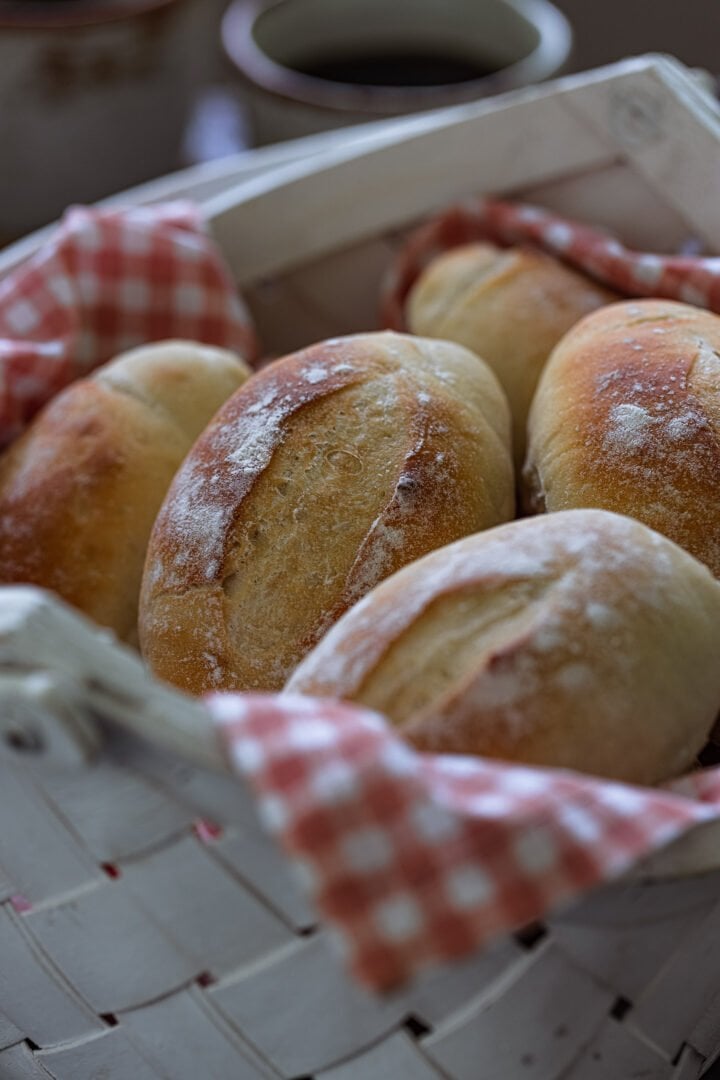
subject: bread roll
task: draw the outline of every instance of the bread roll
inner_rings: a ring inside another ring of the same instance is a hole
[[[634,517],[667,536],[707,564],[716,576],[720,576],[720,317],[685,304],[661,300],[645,300],[615,304],[585,318],[557,346],[542,377],[529,422],[529,446],[525,477],[529,509],[550,511],[579,507],[600,507]]]
[[[434,260],[416,283],[407,300],[407,321],[410,332],[458,342],[482,357],[495,372],[509,400],[513,423],[514,457],[519,470],[525,455],[527,413],[542,369],[552,349],[569,328],[590,311],[616,300],[618,296],[538,250],[526,249],[501,249],[485,242],[457,247]]]
[[[330,340],[279,360],[257,373],[222,409],[179,471],[152,533],[142,591],[140,623],[142,651],[156,675],[191,692],[221,689],[280,689],[292,669],[337,618],[375,584],[406,563],[447,542],[510,518],[514,508],[508,408],[495,376],[461,347],[387,332]]]
[[[0,457],[0,583],[30,583],[50,589],[128,642],[137,641],[137,607],[146,546],[155,517],[174,474],[191,445],[222,402],[244,381],[250,370],[237,356],[224,350],[178,341],[134,349],[63,391],[37,416],[28,430]]]
[[[410,565],[376,588],[344,616],[293,674],[287,691],[349,699],[383,712],[417,748],[435,752],[466,753],[540,765],[559,766],[642,784],[653,784],[686,771],[705,742],[720,705],[720,586],[703,566],[665,538],[628,518],[586,509],[521,520],[461,540]]]

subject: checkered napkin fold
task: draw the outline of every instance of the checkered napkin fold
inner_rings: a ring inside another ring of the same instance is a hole
[[[537,919],[596,884],[613,879],[690,828],[720,816],[720,770],[705,770],[665,789],[646,790],[574,774],[463,757],[420,754],[403,743],[381,716],[352,705],[296,697],[231,694],[209,696],[207,703],[233,766],[255,787],[263,817],[304,877],[321,915],[333,927],[357,977],[378,991],[399,985],[425,965],[467,955],[493,937]],[[0,286],[0,442],[8,442],[44,402],[73,379],[130,345],[166,337],[186,337],[235,348],[247,356],[254,353],[253,332],[221,260],[191,206],[175,204],[151,209],[106,212],[75,209],[69,213],[51,244]],[[533,241],[628,294],[673,296],[720,310],[720,260],[635,254],[602,234],[536,209],[483,200],[445,213],[412,236],[393,269],[384,307],[388,322],[402,327],[402,301],[412,281],[432,253],[469,239],[486,238],[504,243]]]
[[[255,339],[248,313],[215,246],[203,230],[197,208],[185,201],[117,212],[75,207],[68,211],[53,238],[18,271],[0,282],[0,447],[20,433],[35,413],[53,396],[76,379],[125,350],[148,342],[177,338],[230,348],[252,362],[256,354]]]

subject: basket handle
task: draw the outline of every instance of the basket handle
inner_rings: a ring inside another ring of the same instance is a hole
[[[229,771],[212,719],[198,701],[154,680],[136,654],[51,594],[32,587],[11,586],[0,589],[0,756],[50,761],[64,765],[85,763],[99,750],[102,724],[115,725],[201,766]]]

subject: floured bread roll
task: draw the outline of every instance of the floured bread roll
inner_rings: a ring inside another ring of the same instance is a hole
[[[406,316],[409,329],[414,333],[458,342],[482,357],[495,372],[509,400],[513,422],[513,438],[516,466],[521,467],[525,455],[527,413],[542,369],[553,348],[570,327],[590,311],[616,300],[618,296],[538,250],[513,248],[505,250],[484,242],[460,246],[435,259],[421,276],[408,297]]]
[[[98,369],[92,376],[71,385],[40,412],[26,432],[0,457],[0,583],[29,583],[50,589],[125,640],[137,641],[137,608],[146,546],[155,517],[174,474],[192,444],[217,409],[249,375],[249,368],[235,355],[222,349],[176,341],[137,348]]]
[[[582,320],[559,344],[545,369],[530,416],[528,457],[524,474],[528,509],[552,511],[577,507],[600,507],[635,517],[678,543],[720,576],[720,317],[689,305],[662,300],[642,300],[613,305]]]
[[[178,473],[153,531],[144,577],[140,614],[141,650],[157,675],[192,692],[221,688],[278,690],[302,657],[342,613],[373,586],[406,563],[454,539],[509,519],[514,511],[508,406],[493,374],[460,346],[386,332],[330,340],[275,362],[256,374],[220,411]]]
[[[379,586],[345,615],[293,674],[287,691],[349,699],[385,713],[417,748],[437,752],[469,753],[533,764],[564,767],[642,784],[656,783],[686,771],[705,742],[720,706],[720,586],[706,568],[670,541],[631,519],[598,510],[578,510],[521,520],[461,540],[410,565]]]

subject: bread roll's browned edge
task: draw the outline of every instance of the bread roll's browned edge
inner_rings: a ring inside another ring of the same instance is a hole
[[[461,540],[428,555],[388,578],[345,615],[299,666],[287,684],[287,692],[352,700],[387,715],[416,747],[430,752],[472,754],[537,765],[563,767],[636,783],[653,784],[689,769],[707,738],[720,705],[720,586],[703,566],[671,542],[631,519],[602,511],[578,509],[515,522]]]
[[[507,407],[496,380],[486,368],[457,346],[386,333],[361,335],[321,343],[277,361],[254,376],[220,412],[178,474],[157,521],[149,549],[141,603],[141,639],[144,656],[159,676],[194,692],[210,689],[280,689],[293,666],[342,612],[384,576],[433,547],[512,515],[512,485]]]
[[[155,516],[174,474],[197,434],[223,401],[250,373],[240,358],[224,350],[182,342],[165,342],[133,350],[65,389],[40,412],[25,433],[0,457],[0,580],[3,584],[26,583],[50,589],[128,642],[137,641],[137,606],[146,547]]]
[[[525,508],[534,511],[597,507],[632,516],[678,543],[720,576],[720,317],[683,303],[660,300],[638,300],[612,305],[583,319],[557,346],[543,374],[529,418],[529,445],[523,480]]]
[[[484,359],[496,374],[508,398],[512,413],[515,464],[518,470],[522,467],[526,445],[527,414],[543,367],[556,343],[584,315],[617,299],[617,294],[538,249],[527,247],[500,248],[488,243],[472,243],[454,248],[436,258],[416,282],[407,299],[407,323],[413,333],[458,342]]]

